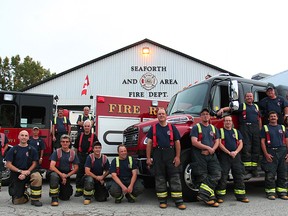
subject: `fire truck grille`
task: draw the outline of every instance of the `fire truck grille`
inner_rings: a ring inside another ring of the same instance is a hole
[[[126,146],[137,146],[138,140],[139,132],[138,128],[132,127],[127,128],[124,132],[124,137],[123,135],[124,140],[125,141],[123,141]]]

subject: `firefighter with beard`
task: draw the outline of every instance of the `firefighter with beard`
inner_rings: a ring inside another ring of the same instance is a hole
[[[86,159],[89,154],[93,152],[93,143],[99,140],[98,139],[96,135],[96,134],[91,132],[91,128],[92,126],[91,121],[87,119],[85,121],[83,125],[84,129],[84,132],[82,132],[78,135],[74,145],[75,152],[77,153],[79,160],[79,168],[76,177],[76,188],[75,197],[79,197],[83,195],[83,187],[84,187],[83,183],[83,179],[82,179],[85,173],[85,167],[84,167]]]
[[[151,127],[147,135],[148,140],[146,148],[146,154],[147,160],[146,162],[149,168],[153,164],[155,171],[155,176],[156,192],[159,202],[160,202],[159,207],[162,208],[167,208],[167,199],[168,195],[167,184],[168,179],[171,191],[171,196],[173,199],[177,208],[181,210],[186,209],[186,205],[184,205],[182,197],[182,187],[180,177],[181,167],[180,162],[180,158],[181,146],[179,141],[180,137],[179,133],[175,126],[167,122],[167,116],[166,112],[163,108],[159,108],[157,113],[157,117],[159,122],[155,125]],[[153,147],[153,163],[151,157],[152,145]]]
[[[9,186],[9,193],[12,197],[12,203],[16,205],[19,204],[23,204],[29,201],[29,195],[26,191],[26,184],[30,183],[31,195],[31,204],[38,207],[42,206],[42,202],[40,200],[41,196],[42,184],[42,177],[39,172],[33,172],[37,165],[38,158],[38,154],[36,150],[32,147],[28,145],[27,141],[29,140],[29,133],[25,130],[23,130],[19,133],[18,138],[21,142],[19,144],[13,147],[7,152],[6,159],[7,163],[6,165],[11,171],[11,183]]]

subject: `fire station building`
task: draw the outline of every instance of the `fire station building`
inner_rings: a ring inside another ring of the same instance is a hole
[[[104,95],[134,98],[140,98],[169,101],[172,96],[177,92],[187,86],[204,79],[206,75],[214,76],[220,73],[227,73],[233,76],[239,76],[188,55],[150,40],[145,39],[79,65],[60,73],[53,77],[24,89],[25,92],[51,94],[59,98],[58,105],[75,110],[82,110],[84,106],[88,105],[94,107],[95,95]]]

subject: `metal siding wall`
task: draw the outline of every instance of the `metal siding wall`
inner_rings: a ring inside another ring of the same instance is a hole
[[[95,95],[108,95],[128,97],[128,92],[144,92],[147,99],[148,92],[168,92],[168,97],[163,98],[155,97],[148,97],[151,99],[168,100],[178,91],[192,83],[203,80],[207,74],[214,75],[218,74],[220,72],[199,63],[183,57],[154,45],[147,43],[143,43],[143,44],[136,46],[89,65],[66,74],[27,91],[29,92],[47,93],[60,96],[59,105],[80,105],[91,104],[90,95],[93,95],[95,100]],[[131,66],[166,66],[166,72],[151,72],[158,80],[158,84],[152,89],[148,91],[141,87],[139,83],[141,76],[147,72],[131,71]],[[90,83],[87,95],[81,96],[81,91],[87,74],[89,77]],[[164,85],[160,85],[161,79],[168,79],[177,80],[178,84]],[[150,49],[150,54],[144,57],[141,52],[143,47],[148,46]],[[136,79],[138,84],[121,84],[126,79]]]

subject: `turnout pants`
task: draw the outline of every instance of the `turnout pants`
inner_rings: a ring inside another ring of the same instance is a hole
[[[191,165],[193,178],[196,179],[197,182],[200,186],[199,190],[198,195],[201,199],[205,201],[214,200],[216,199],[214,191],[221,177],[221,168],[218,160],[216,154],[210,155],[205,155],[201,154],[201,150],[193,148],[192,153],[192,159],[193,161]]]
[[[176,205],[178,204],[182,204],[183,203],[182,194],[182,188],[180,176],[181,168],[181,166],[175,167],[173,163],[173,161],[175,157],[175,149],[173,148],[155,148],[153,151],[153,164],[155,172],[155,184],[156,192],[158,199],[160,203],[166,203],[167,201],[168,194],[167,185],[167,180],[169,183],[171,193],[171,197],[172,197]]]
[[[271,196],[271,195],[275,196],[277,194],[279,196],[287,195],[287,188],[286,184],[287,172],[287,166],[285,161],[286,151],[286,146],[282,146],[284,147],[272,148],[267,147],[267,152],[273,156],[273,160],[270,164],[266,159],[267,158],[263,157],[261,165],[262,168],[265,172],[265,191],[267,196]],[[277,175],[277,180],[275,180],[275,179]]]
[[[31,196],[31,200],[40,200],[42,191],[42,177],[39,172],[33,172],[27,177],[23,180],[21,180],[17,177],[21,174],[15,172],[11,172],[11,182],[9,186],[9,195],[12,196],[12,202],[15,204],[19,204],[26,203],[29,199],[29,195],[27,191],[26,190],[26,184],[30,184]]]
[[[62,200],[69,200],[71,196],[73,193],[73,189],[70,183],[70,178],[67,178],[66,185],[62,184],[62,180],[59,175],[55,172],[51,172],[48,177],[49,179],[50,185],[49,196],[58,198],[58,197]]]
[[[249,172],[257,169],[258,164],[259,160],[260,150],[260,134],[259,125],[257,124],[248,124],[243,123],[245,124],[241,124],[239,129],[241,133],[243,136],[243,148],[241,152],[242,158],[243,163],[246,171]]]
[[[83,192],[84,184],[84,179],[83,177],[85,173],[85,167],[84,167],[86,159],[88,155],[89,154],[83,153],[78,153],[77,156],[78,154],[79,161],[78,168],[79,166],[76,176],[76,192]]]
[[[216,194],[217,198],[223,199],[226,194],[226,190],[228,175],[231,169],[234,183],[234,193],[236,198],[238,199],[242,199],[246,197],[245,185],[243,179],[245,170],[243,164],[241,160],[241,157],[238,153],[234,159],[230,156],[222,151],[221,151],[218,156],[219,162],[222,169],[221,175],[221,179],[219,180],[218,185],[216,188]]]
[[[93,196],[94,195],[96,201],[102,202],[103,201],[107,201],[107,197],[109,197],[108,191],[107,190],[104,184],[100,184],[102,183],[94,179],[90,176],[85,176],[84,179],[84,198],[87,199],[91,199]]]
[[[111,196],[115,198],[115,199],[122,200],[122,199],[124,196],[122,192],[122,188],[113,180],[111,182],[111,186],[109,190]],[[134,185],[132,193],[129,195],[134,199],[138,196],[143,193],[144,189],[144,187],[142,181],[139,179],[137,179]],[[130,177],[119,177],[123,184],[127,187],[130,185],[131,179]]]

